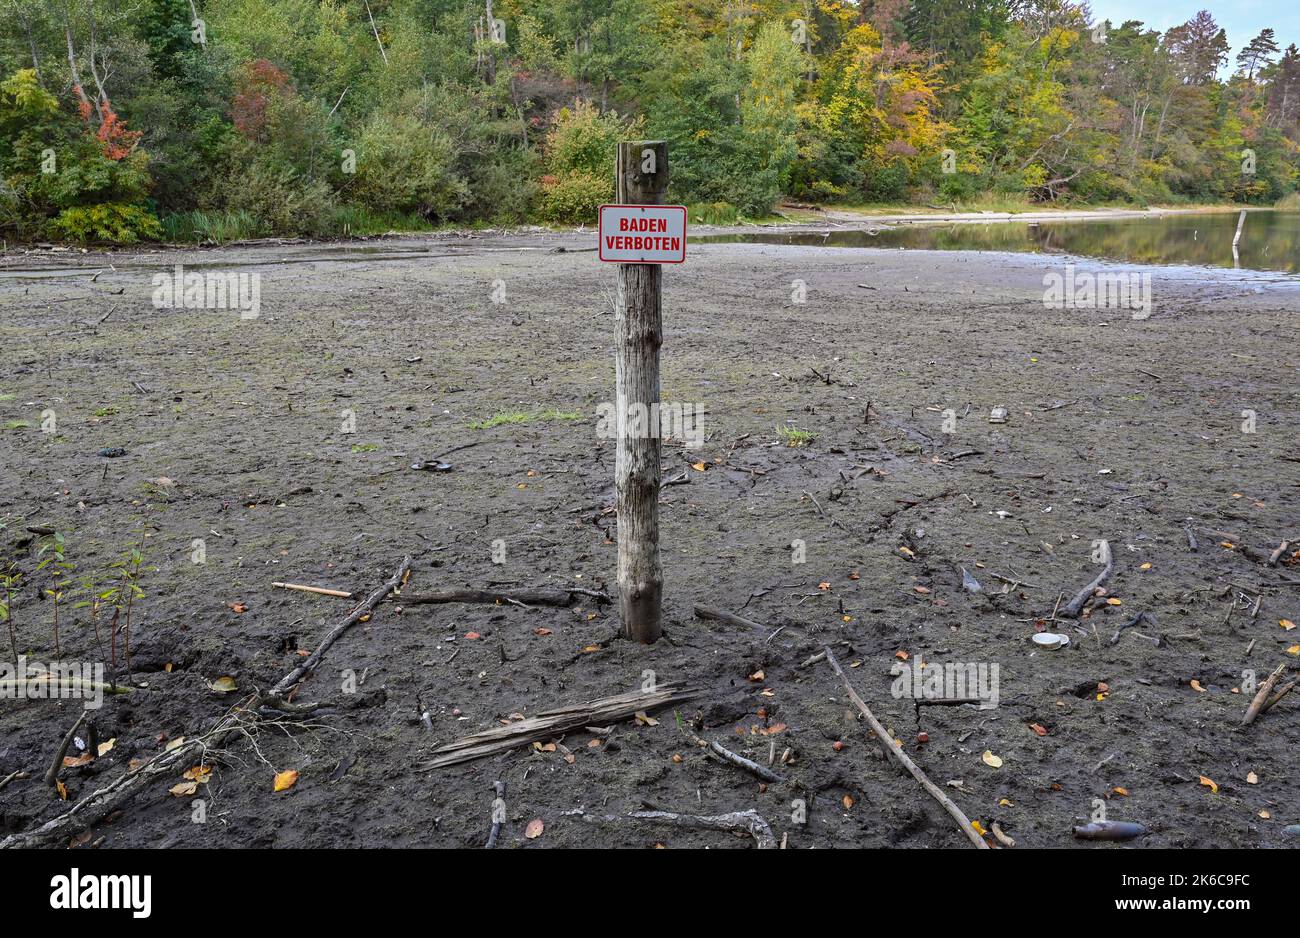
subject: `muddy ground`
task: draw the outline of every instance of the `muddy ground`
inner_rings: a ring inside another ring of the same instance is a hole
[[[1042,277],[1068,258],[701,244],[665,276],[664,399],[706,407],[704,447],[665,446],[662,503],[666,640],[647,648],[616,639],[617,613],[583,594],[568,608],[388,604],[341,639],[294,698],[331,706],[306,727],[270,727],[231,745],[194,797],[170,795],[165,779],[75,839],[76,846],[481,846],[488,836],[495,779],[507,783],[501,847],[752,847],[747,835],[584,821],[570,812],[622,813],[649,805],[699,815],[755,808],[792,847],[969,847],[964,835],[912,778],[885,761],[827,664],[799,665],[829,642],[862,697],[930,777],[974,819],[1028,846],[1115,849],[1070,835],[1103,802],[1109,819],[1142,822],[1145,847],[1288,846],[1283,826],[1300,823],[1300,699],[1291,696],[1246,729],[1243,672],[1300,671],[1300,630],[1300,560],[1269,567],[1247,555],[1300,537],[1300,408],[1297,280],[1276,275],[1156,269],[1152,317],[1135,321],[1125,310],[1045,310]],[[73,803],[286,674],[349,609],[349,601],[271,588],[274,580],[369,592],[409,553],[415,562],[407,593],[458,586],[614,586],[613,443],[597,436],[596,406],[613,398],[613,266],[596,262],[589,235],[529,233],[190,251],[7,253],[0,279],[0,508],[2,548],[29,576],[13,603],[19,650],[40,662],[53,657],[52,610],[30,525],[65,531],[73,581],[102,576],[138,542],[148,567],[132,622],[132,694],[112,697],[93,716],[105,756],[61,773]],[[418,767],[439,743],[561,704],[635,690],[648,670],[703,693],[650,725],[618,724],[609,740],[571,733],[555,751],[521,750],[434,772]],[[27,772],[0,791],[0,836],[27,830],[69,808],[41,779],[81,702],[0,700],[0,777]],[[174,266],[261,274],[261,315],[153,308],[151,276]],[[891,694],[891,666],[912,662],[998,665],[1000,706],[920,706]],[[1038,651],[1030,637],[1099,570],[1091,554],[1104,538],[1117,559],[1107,598],[1084,620],[1051,624],[1074,639],[1067,649]],[[695,732],[765,764],[773,752],[790,782],[771,785],[705,756],[684,734]],[[66,599],[60,618],[64,658],[104,660],[87,613]],[[696,602],[736,611],[763,629],[696,620]],[[445,457],[453,472],[412,471],[411,464],[474,443]],[[469,425],[511,411],[538,416],[479,430]],[[816,438],[792,447],[776,428],[795,425]],[[1117,627],[1142,610],[1154,616],[1108,644]],[[298,784],[275,794],[274,775],[293,769]],[[208,685],[230,676],[239,690],[223,697]],[[962,567],[981,583],[979,595],[963,590]],[[1255,433],[1242,433],[1243,409],[1257,412]]]

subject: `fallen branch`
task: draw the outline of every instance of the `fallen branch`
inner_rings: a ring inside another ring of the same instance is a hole
[[[664,685],[649,693],[637,691],[575,704],[540,713],[536,716],[473,734],[444,745],[433,751],[434,758],[419,767],[423,769],[436,769],[471,761],[510,750],[535,741],[541,741],[591,726],[604,726],[630,718],[639,712],[647,712],[694,698],[700,692],[671,685]]]
[[[991,849],[958,806],[939,789],[911,759],[885,730],[853,688],[830,648],[826,646],[824,650],[826,660],[841,680],[851,700],[863,715],[871,729],[885,748],[943,807],[958,824],[964,834],[980,849]]]
[[[596,815],[580,814],[587,821],[597,823],[615,823],[623,821],[639,821],[688,828],[732,831],[744,830],[754,838],[757,849],[775,849],[777,842],[768,823],[754,809],[744,811],[712,816],[685,815],[664,811],[638,811],[623,815]]]
[[[457,588],[401,597],[402,606],[453,603],[480,603],[489,604],[506,603],[539,606],[567,607],[573,603],[575,595],[586,595],[606,604],[612,601],[608,594],[592,590],[573,588],[564,588],[556,590],[542,589],[518,589],[495,591],[467,588]]]
[[[56,786],[58,773],[64,758],[76,734],[85,723],[90,712],[83,709],[78,719],[64,737],[44,778],[44,783],[50,787]]]
[[[127,801],[157,778],[175,776],[177,772],[193,765],[207,749],[214,748],[246,721],[258,699],[254,697],[229,711],[204,735],[188,739],[175,748],[161,752],[134,769],[130,769],[76,803],[67,811],[47,821],[35,830],[14,834],[0,841],[0,849],[27,849],[70,840],[71,836],[88,828]]]
[[[691,736],[698,746],[706,747],[713,753],[724,761],[740,768],[766,781],[777,783],[782,783],[786,781],[785,777],[768,768],[728,750],[716,742],[712,741],[707,741],[697,736]]]
[[[269,693],[269,697],[280,697],[317,667],[332,644],[344,633],[364,617],[372,613],[375,606],[401,585],[410,568],[412,558],[408,555],[403,560],[394,574],[387,582],[373,592],[340,623],[333,628],[310,655],[276,684]]]
[[[1278,689],[1260,708],[1260,714],[1264,713],[1268,711],[1285,697],[1297,684],[1297,680],[1292,680]]]
[[[1059,610],[1059,615],[1069,618],[1077,618],[1082,610],[1084,605],[1107,580],[1113,571],[1114,567],[1114,556],[1108,547],[1106,565],[1101,573],[1092,581],[1075,595],[1072,600]]]
[[[718,608],[700,604],[696,604],[693,608],[694,614],[698,619],[717,621],[737,626],[760,629],[768,629],[764,625]]]
[[[493,849],[497,842],[503,823],[503,811],[498,809],[498,802],[502,803],[505,795],[505,782],[497,779],[494,783],[495,795],[492,806],[492,822],[488,839],[484,846],[485,849]]]
[[[1280,544],[1270,555],[1267,560],[1266,565],[1270,567],[1275,567],[1283,553],[1285,553],[1290,546],[1290,541],[1283,540]]]
[[[1263,710],[1275,685],[1286,669],[1286,663],[1279,665],[1260,687],[1251,702],[1242,720],[1242,725],[1251,725]]]
[[[11,773],[3,779],[0,779],[0,791],[2,791],[11,783],[16,780],[26,779],[29,775],[25,772],[20,770]]]

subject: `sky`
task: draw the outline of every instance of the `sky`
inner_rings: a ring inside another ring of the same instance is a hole
[[[1273,28],[1280,49],[1294,42],[1300,47],[1300,4],[1293,0],[1144,0],[1140,4],[1129,0],[1089,0],[1095,19],[1108,19],[1116,26],[1129,19],[1139,19],[1148,27],[1163,31],[1187,21],[1201,9],[1208,9],[1226,31],[1233,58],[1229,68],[1235,67],[1236,53],[1265,27]]]

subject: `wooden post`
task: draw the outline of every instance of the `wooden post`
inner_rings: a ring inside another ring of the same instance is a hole
[[[662,569],[659,552],[658,502],[661,479],[661,441],[659,435],[660,370],[659,355],[662,339],[662,267],[657,264],[620,264],[616,305],[616,404],[618,428],[616,466],[619,606],[622,636],[650,645],[661,637]],[[617,155],[616,183],[618,204],[662,204],[668,181],[667,145],[662,141],[620,142]],[[648,418],[636,425],[641,432],[632,437],[627,426],[631,407]]]

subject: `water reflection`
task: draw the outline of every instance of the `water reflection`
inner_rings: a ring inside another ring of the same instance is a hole
[[[810,246],[904,248],[940,250],[973,250],[1069,254],[1151,265],[1195,265],[1296,273],[1300,268],[1300,212],[1259,211],[1247,213],[1237,248],[1240,263],[1234,263],[1234,242],[1239,213],[1224,213],[1096,220],[983,223],[958,223],[942,225],[904,225],[864,230],[769,232],[699,236],[690,240],[705,243],[757,243]]]

